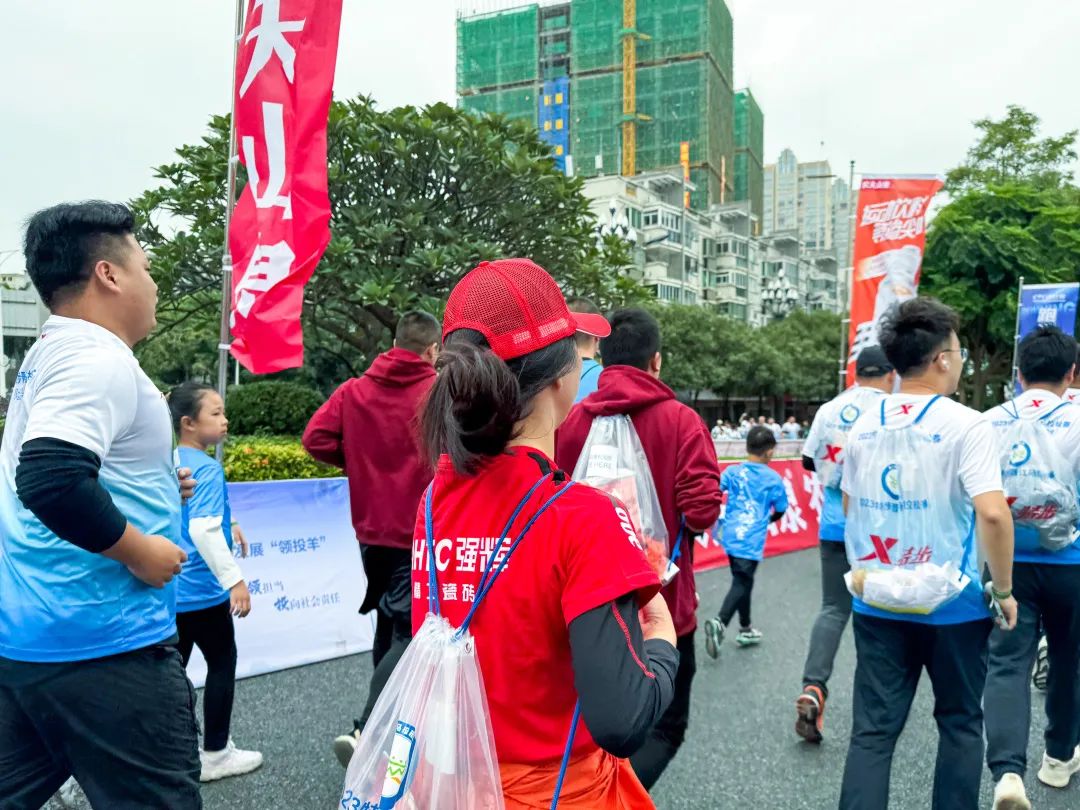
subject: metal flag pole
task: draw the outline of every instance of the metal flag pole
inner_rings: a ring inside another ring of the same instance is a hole
[[[846,382],[847,351],[850,328],[850,318],[854,276],[853,262],[855,234],[855,221],[858,198],[854,191],[855,160],[851,160],[849,164],[849,179],[848,190],[849,196],[847,234],[847,252],[844,269],[846,294],[845,311],[848,317],[842,319],[837,391],[838,395],[844,391]]]
[[[234,35],[234,47],[230,88],[230,122],[228,144],[227,190],[224,218],[224,242],[222,256],[221,314],[220,319],[217,390],[220,396],[225,400],[228,377],[232,283],[232,260],[229,245],[229,231],[234,203],[238,158],[236,151],[236,73],[240,39],[243,33],[245,0],[236,0]],[[223,460],[224,446],[220,441],[216,447],[216,457],[219,462]]]
[[[1009,383],[1007,397],[1010,399],[1014,398],[1018,371],[1018,345],[1020,338],[1020,320],[1022,301],[1022,293],[1024,286],[1024,276],[1019,277],[1019,284],[1017,302],[1017,308],[1014,333],[1014,348],[1011,367],[1011,375]]]

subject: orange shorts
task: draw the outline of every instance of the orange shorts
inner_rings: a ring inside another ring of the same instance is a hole
[[[601,749],[570,760],[557,807],[564,810],[655,810],[655,805],[633,771],[628,760],[617,758]],[[542,764],[522,764],[500,763],[501,776],[506,810],[546,810],[550,808],[561,761]]]

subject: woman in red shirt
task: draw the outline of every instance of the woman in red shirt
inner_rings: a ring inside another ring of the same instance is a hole
[[[560,808],[650,809],[654,805],[625,759],[638,748],[671,700],[678,661],[673,623],[623,505],[584,484],[572,486],[541,514],[507,562],[470,624],[482,670],[507,808],[549,808],[577,703],[581,713],[559,802]],[[434,559],[440,612],[458,627],[472,606],[491,555],[504,556],[510,543],[498,541],[514,509],[536,485],[506,536],[514,539],[545,502],[568,485],[566,475],[554,466],[555,432],[574,403],[581,367],[573,337],[577,330],[604,337],[611,329],[600,315],[571,314],[554,279],[528,259],[483,262],[459,283],[449,298],[443,325],[444,348],[437,365],[439,374],[421,416],[422,438],[437,467],[431,498],[433,556],[427,551],[425,507],[418,517],[413,556],[413,629],[418,630],[430,607],[429,564]]]

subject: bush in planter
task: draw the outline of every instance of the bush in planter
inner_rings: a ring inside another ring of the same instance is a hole
[[[294,437],[242,436],[229,439],[225,446],[224,467],[227,481],[233,482],[325,478],[343,475],[341,470],[318,462],[311,458],[303,448],[300,441]]]
[[[262,434],[297,436],[302,434],[311,416],[323,402],[322,396],[316,391],[298,383],[279,381],[261,381],[230,387],[227,393],[226,410],[232,432],[243,435]]]

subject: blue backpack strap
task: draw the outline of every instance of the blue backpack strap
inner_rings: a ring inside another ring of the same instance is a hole
[[[685,518],[680,515],[680,525],[675,540],[672,552],[669,559],[672,564],[676,563],[681,556],[681,543],[686,527]]]
[[[553,798],[550,806],[550,810],[556,810],[567,770],[578,723],[580,718],[580,700],[575,706],[570,729],[567,739],[554,792]]]
[[[433,513],[432,505],[434,480],[429,484],[424,497],[425,531],[428,556],[429,578],[429,611],[439,616],[439,605],[437,589],[435,550],[434,546]]]
[[[932,397],[931,399],[923,408],[912,423],[913,424],[918,424],[934,404],[942,397],[939,394]]]

